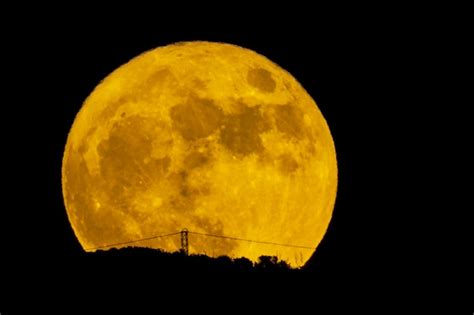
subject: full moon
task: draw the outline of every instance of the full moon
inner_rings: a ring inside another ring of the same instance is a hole
[[[189,234],[189,252],[214,256],[246,257],[256,262],[261,255],[277,256],[295,266],[301,266],[309,259],[325,234],[333,212],[337,187],[337,165],[335,149],[328,125],[315,102],[293,76],[259,53],[230,44],[205,42],[183,42],[153,49],[140,55],[115,70],[99,84],[85,101],[74,121],[67,139],[62,166],[62,188],[69,221],[82,247],[87,251],[94,251],[99,247],[177,232],[185,228],[193,232],[232,237],[256,242]],[[139,246],[174,251],[180,249],[180,235],[175,235],[112,247]]]

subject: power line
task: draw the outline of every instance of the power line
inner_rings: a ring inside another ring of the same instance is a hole
[[[213,234],[196,232],[186,230],[187,233],[192,234],[205,236],[232,240],[249,242],[262,244],[280,246],[298,248],[315,250],[315,248],[313,247],[297,245],[272,242],[265,241],[261,241],[239,238]],[[149,240],[159,238],[176,235],[178,234],[182,234],[182,231],[172,233],[149,237],[130,241],[117,243],[91,248],[87,248],[86,250],[93,250],[121,245],[129,244],[137,242]],[[187,239],[186,242],[187,244]]]
[[[93,250],[110,247],[138,242],[148,240],[164,237],[180,234],[182,232],[174,232],[176,233],[172,233],[155,236],[150,237],[146,238],[140,239],[124,242],[117,243],[106,245],[101,246],[92,248],[88,248],[85,250]]]
[[[302,246],[298,245],[286,244],[270,242],[253,240],[246,239],[233,237],[229,237],[220,235],[218,235],[203,233],[188,231],[188,233],[193,234],[206,236],[220,238],[229,239],[233,240],[250,242],[264,244],[281,246],[299,248],[308,249],[312,249],[312,250],[316,249],[314,247]]]

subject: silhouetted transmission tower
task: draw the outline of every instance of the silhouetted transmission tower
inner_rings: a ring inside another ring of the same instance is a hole
[[[185,253],[183,254],[188,255],[188,230],[186,229],[184,229],[180,232],[181,236],[181,250]]]

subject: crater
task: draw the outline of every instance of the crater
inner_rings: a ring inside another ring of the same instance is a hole
[[[207,86],[206,82],[203,80],[197,78],[192,81],[193,88],[194,87],[196,89],[200,90],[204,90]]]
[[[140,87],[145,91],[151,90],[155,87],[158,86],[162,86],[171,75],[172,74],[170,70],[166,68],[162,69],[157,70],[150,74],[150,76],[144,81],[142,86]]]
[[[179,104],[171,108],[170,115],[172,120],[173,128],[177,130],[183,138],[189,141],[192,141],[209,136],[219,127],[224,116],[220,108],[217,107],[212,100],[208,99],[200,98],[194,96],[189,98],[189,101],[183,104]]]
[[[104,121],[108,121],[112,117],[114,117],[116,113],[120,108],[128,103],[132,102],[136,102],[137,98],[137,96],[135,95],[129,94],[126,94],[122,95],[116,99],[108,103],[100,114],[99,116],[99,120]]]
[[[97,129],[97,126],[94,126],[89,130],[82,140],[78,149],[78,153],[79,152],[81,156],[84,156],[88,150],[89,148],[89,142],[91,138]]]
[[[276,87],[276,83],[271,74],[268,70],[261,68],[256,68],[248,71],[247,76],[247,82],[252,86],[263,92],[268,93],[274,92]]]
[[[276,128],[281,132],[291,137],[301,139],[303,136],[303,131],[304,115],[303,111],[296,106],[289,104],[284,105],[274,106],[274,115]]]
[[[220,143],[233,152],[237,154],[248,155],[248,154],[262,152],[264,148],[259,134],[266,131],[271,128],[269,121],[263,117],[259,110],[259,106],[249,107],[244,104],[240,106],[241,110],[240,113],[226,116],[223,128],[221,129]]]
[[[185,157],[184,163],[186,168],[191,169],[203,166],[209,162],[210,161],[210,157],[206,154],[195,151],[194,151]]]
[[[124,194],[131,191],[128,189],[133,186],[132,192],[137,187],[141,187],[149,184],[149,180],[155,178],[164,176],[167,173],[172,159],[168,156],[156,159],[151,158],[152,154],[152,141],[157,133],[156,124],[153,120],[135,115],[136,116],[130,116],[114,124],[109,134],[109,137],[100,142],[97,149],[100,157],[100,164],[101,172],[106,184],[110,186],[112,194]]]
[[[193,187],[189,182],[189,178],[191,175],[185,170],[176,173],[172,173],[168,178],[169,184],[174,187],[174,191],[177,191],[173,195],[169,200],[169,204],[172,209],[178,212],[187,212],[185,213],[193,212],[195,208],[196,199],[200,196],[210,194],[210,188],[208,184],[204,184],[198,187]]]
[[[278,169],[283,173],[288,175],[295,172],[300,166],[293,156],[289,154],[283,154],[279,156],[278,161]]]

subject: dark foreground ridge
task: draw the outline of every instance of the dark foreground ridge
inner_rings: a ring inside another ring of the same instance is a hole
[[[182,251],[170,253],[162,250],[156,249],[133,247],[127,247],[119,249],[111,249],[106,251],[100,250],[93,252],[86,253],[86,256],[91,259],[106,260],[110,258],[127,259],[132,258],[136,258],[142,261],[146,260],[153,263],[157,267],[167,269],[181,269],[193,271],[210,271],[251,272],[298,272],[304,269],[292,268],[284,260],[280,260],[275,256],[260,256],[258,262],[254,263],[246,258],[231,258],[227,256],[222,256],[215,258],[200,254],[185,255]]]

